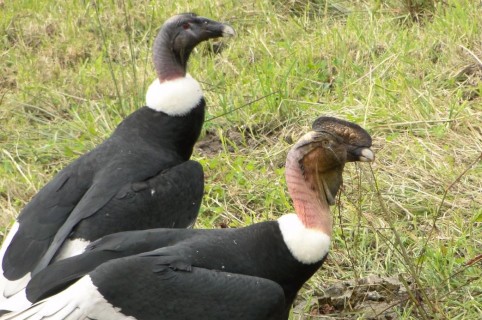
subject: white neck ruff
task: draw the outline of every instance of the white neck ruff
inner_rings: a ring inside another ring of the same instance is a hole
[[[317,230],[306,228],[296,214],[288,214],[278,218],[279,227],[285,242],[292,255],[300,262],[306,264],[312,264],[321,260],[329,252],[330,244],[330,236],[319,230]]]
[[[197,106],[203,95],[202,89],[197,81],[188,74],[184,77],[160,83],[159,79],[156,79],[149,87],[146,94],[146,104],[149,108],[166,113],[171,116],[183,116],[190,112],[193,108]]]

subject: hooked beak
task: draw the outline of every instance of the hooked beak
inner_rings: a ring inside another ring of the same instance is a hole
[[[232,37],[235,36],[236,32],[235,31],[230,25],[215,21],[209,19],[203,18],[206,23],[202,25],[202,29],[208,38],[228,37]]]
[[[352,150],[348,151],[349,155],[348,157],[348,161],[372,162],[373,162],[375,158],[374,152],[368,147],[357,147]]]
[[[236,34],[235,30],[230,26],[228,25],[224,25],[222,32],[223,37],[234,37]]]
[[[360,161],[365,162],[370,162],[374,161],[375,157],[374,152],[369,148],[365,148],[361,150],[361,154],[359,158]]]
[[[372,162],[375,157],[374,152],[367,146],[352,145],[336,134],[330,132],[313,130],[307,133],[296,143],[295,147],[301,158],[301,164],[305,175],[305,179],[309,182],[312,188],[318,192],[321,201],[325,201],[330,205],[334,205],[336,201],[335,197],[343,182],[342,175],[344,166],[346,162],[358,161],[365,162]]]

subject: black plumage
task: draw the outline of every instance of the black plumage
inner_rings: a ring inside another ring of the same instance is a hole
[[[88,274],[101,294],[124,313],[137,319],[155,319],[149,314],[161,314],[173,310],[184,309],[186,319],[225,319],[234,317],[234,313],[224,313],[216,308],[209,313],[197,314],[190,308],[202,308],[202,304],[191,290],[195,285],[199,290],[220,297],[231,294],[239,298],[238,319],[286,319],[295,296],[303,284],[323,263],[324,259],[310,265],[303,264],[294,258],[284,243],[277,222],[269,221],[238,229],[204,230],[180,229],[182,230],[164,229],[124,232],[107,236],[95,243],[83,254],[54,263],[31,280],[27,288],[27,296],[30,301],[35,302],[57,293],[83,276]],[[261,302],[269,312],[259,312],[249,299],[240,299],[244,297],[250,297]],[[273,291],[277,296],[264,296],[263,290]],[[227,306],[237,300],[229,301],[221,300],[219,303]],[[171,278],[184,280],[176,285],[176,289],[171,288],[176,281]],[[260,283],[258,290],[252,291],[257,279]],[[234,274],[238,278],[231,283],[229,274]],[[187,304],[181,304],[178,296],[186,300]],[[181,312],[178,317],[164,319],[184,319]],[[202,275],[190,273],[197,268]],[[210,283],[198,279],[211,278]],[[276,307],[263,304],[268,303],[275,303]],[[136,297],[128,298],[131,291]],[[263,316],[252,317],[258,313]],[[247,283],[242,280],[246,275]],[[264,282],[270,285],[265,288]],[[171,289],[173,293],[166,294]]]
[[[328,204],[336,194],[341,183],[339,177],[346,161],[372,161],[374,156],[370,148],[371,138],[361,127],[348,126],[346,122],[324,117],[324,122],[300,139],[288,154],[286,172],[288,187],[295,206],[296,215],[285,215],[277,221],[268,221],[237,229],[206,230],[174,229],[159,229],[125,232],[109,235],[92,243],[83,254],[54,263],[33,278],[27,288],[27,297],[34,302],[44,299],[30,309],[5,319],[25,319],[27,314],[35,314],[40,318],[54,309],[56,315],[66,311],[64,305],[75,306],[83,316],[101,319],[106,318],[99,313],[109,307],[120,311],[120,319],[131,317],[141,320],[152,319],[288,319],[290,308],[301,286],[316,272],[326,259],[331,231],[331,222]],[[91,295],[102,297],[102,302],[89,304],[87,308],[81,306]],[[83,290],[89,292],[85,297],[77,297],[75,301],[69,297]]]
[[[135,256],[102,265],[92,276],[95,283],[101,287],[109,288],[101,293],[107,300],[115,301],[120,299],[126,303],[121,309],[128,314],[132,308],[134,317],[140,319],[196,319],[223,320],[230,319],[234,320],[279,319],[282,313],[284,302],[283,290],[278,284],[270,280],[239,274],[218,271],[204,268],[192,267],[187,271],[175,270],[169,265],[159,264],[157,257],[143,257]],[[126,300],[119,296],[126,290],[133,292],[142,292],[141,302],[135,298]],[[126,281],[133,272],[139,275],[136,282]],[[188,287],[190,291],[186,294],[178,294]],[[168,303],[174,298],[176,303]],[[152,308],[153,304],[160,307]],[[146,287],[146,283],[153,284]]]
[[[27,296],[30,301],[35,302],[45,298],[65,288],[66,285],[86,274],[105,262],[123,263],[121,258],[136,255],[146,258],[146,262],[154,257],[155,264],[168,266],[174,270],[186,270],[193,266],[205,269],[259,277],[276,282],[283,288],[285,304],[289,308],[297,292],[305,281],[321,266],[323,259],[311,265],[306,265],[296,260],[285,245],[277,221],[268,221],[237,229],[203,230],[181,229],[183,230],[159,229],[124,232],[107,236],[100,240],[90,245],[86,252],[81,255],[60,261],[53,264],[38,276],[33,278],[27,287]],[[115,305],[127,312],[129,307],[121,304]],[[96,271],[91,276],[96,280]],[[152,286],[160,286],[155,281]],[[99,287],[101,293],[103,288]],[[120,265],[116,267],[121,269]]]
[[[202,100],[191,113],[183,117],[175,117],[144,107],[133,113],[123,121],[109,138],[95,149],[79,158],[60,172],[44,187],[35,196],[22,211],[18,218],[19,228],[3,258],[4,276],[8,279],[17,279],[32,271],[38,271],[47,266],[69,235],[73,238],[77,238],[75,227],[81,222],[88,223],[88,218],[101,212],[112,199],[121,200],[125,189],[136,183],[146,182],[150,179],[155,182],[162,181],[162,172],[188,160],[201,129],[204,117],[204,101]],[[203,168],[197,167],[196,179],[180,181],[186,186],[192,183],[199,190],[194,194],[186,194],[186,201],[197,204],[188,213],[189,217],[198,209],[202,195],[203,181],[198,179]],[[143,211],[153,214],[159,213],[150,209],[152,203],[163,198],[157,198],[148,202],[140,203],[129,212],[135,220],[139,219],[138,212]],[[175,210],[171,210],[172,220],[184,213]],[[132,230],[137,227],[124,221]],[[165,227],[171,226],[172,222],[169,218]],[[91,228],[98,228],[92,223]],[[151,179],[159,175],[155,181]],[[143,192],[150,193],[150,189]]]
[[[194,222],[200,206],[204,186],[202,166],[189,160],[204,123],[205,101],[198,82],[186,75],[187,61],[192,50],[197,44],[208,39],[234,35],[234,30],[227,25],[191,14],[181,14],[168,19],[159,32],[154,47],[154,63],[159,77],[148,90],[147,105],[134,112],[121,122],[109,138],[93,150],[85,154],[63,169],[33,197],[18,216],[18,230],[12,230],[11,240],[2,246],[2,266],[3,274],[2,285],[14,284],[17,288],[7,290],[3,288],[3,298],[7,298],[6,291],[18,292],[23,286],[11,282],[19,279],[28,280],[29,273],[36,274],[53,261],[74,254],[69,251],[70,240],[79,239],[87,243],[107,234],[115,232],[160,227],[187,227]]]
[[[89,219],[80,221],[75,230],[69,237],[86,239],[92,241],[108,234],[132,229],[133,224],[139,230],[149,229],[155,226],[175,228],[184,228],[193,225],[198,214],[203,194],[204,178],[202,166],[196,161],[189,160],[166,170],[148,180],[125,185],[105,206]],[[132,212],[136,212],[136,216],[132,217]]]

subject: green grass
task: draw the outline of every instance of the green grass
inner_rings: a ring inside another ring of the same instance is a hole
[[[206,172],[206,194],[197,227],[237,227],[277,217],[292,210],[283,175],[284,160],[291,143],[305,132],[313,120],[320,115],[332,115],[359,123],[372,133],[377,158],[374,164],[346,165],[344,188],[333,211],[335,228],[331,256],[300,294],[303,300],[312,301],[292,319],[314,319],[321,287],[341,280],[360,279],[371,274],[396,277],[407,284],[412,298],[391,308],[403,319],[476,319],[482,311],[482,262],[468,263],[482,253],[482,53],[480,36],[482,28],[482,8],[477,1],[463,0],[431,1],[299,1],[295,8],[276,0],[218,1],[208,4],[204,1],[177,2],[121,1],[69,1],[0,1],[0,205],[2,230],[6,230],[23,206],[58,170],[105,139],[122,119],[143,104],[145,89],[155,76],[150,59],[150,49],[157,30],[165,18],[180,12],[192,11],[217,20],[231,22],[239,36],[226,42],[224,51],[217,55],[210,53],[209,44],[198,47],[191,60],[189,72],[203,84],[208,103],[208,112],[203,139],[211,139],[211,151],[196,149],[193,157],[202,163]],[[365,318],[355,306],[330,314],[334,318]]]

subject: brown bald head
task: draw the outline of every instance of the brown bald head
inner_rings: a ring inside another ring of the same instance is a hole
[[[321,201],[325,201],[330,205],[334,204],[336,195],[342,183],[342,175],[345,163],[355,161],[363,161],[368,162],[374,160],[374,154],[371,148],[371,137],[364,129],[353,123],[343,120],[331,117],[319,117],[313,124],[313,130],[304,135],[295,145],[291,150],[288,156],[291,160],[296,159],[303,174],[305,181],[307,181],[311,189],[315,190],[319,195]]]

